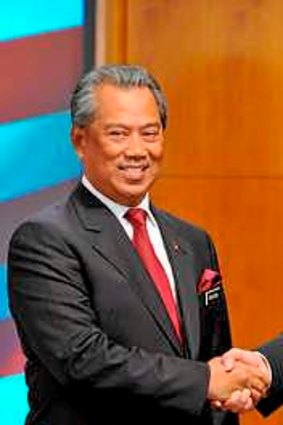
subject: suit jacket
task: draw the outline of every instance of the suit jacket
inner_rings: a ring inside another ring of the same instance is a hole
[[[186,339],[185,346],[181,347],[159,296],[122,226],[111,212],[79,183],[68,199],[45,210],[35,217],[25,222],[13,235],[10,246],[8,265],[10,306],[27,360],[26,369],[30,408],[26,424],[86,425],[111,422],[127,424],[156,417],[160,420],[186,420],[186,424],[217,425],[237,424],[236,415],[212,411],[205,400],[210,373],[205,361],[231,348],[231,342],[225,297],[222,287],[218,297],[206,305],[203,294],[197,294],[196,286],[205,268],[218,270],[216,254],[209,236],[203,231],[153,207],[152,211],[160,227],[175,277],[181,317]]]
[[[272,383],[268,397],[261,402],[258,407],[259,411],[266,417],[283,404],[283,333],[275,339],[267,343],[259,348],[258,350],[266,357],[270,364],[272,371]]]

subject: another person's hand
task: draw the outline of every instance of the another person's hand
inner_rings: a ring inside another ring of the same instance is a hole
[[[246,364],[245,362],[235,358],[233,361],[233,357],[219,357],[211,359],[208,363],[210,368],[210,380],[208,390],[208,398],[211,402],[213,406],[225,410],[237,411],[236,406],[241,410],[244,406],[246,410],[251,408],[252,401],[254,396],[261,397],[265,394],[267,386],[267,379],[263,370],[256,365],[250,363]]]
[[[234,348],[225,353],[221,358],[221,361],[227,373],[230,372],[240,364],[246,365],[248,367],[253,368],[250,370],[258,369],[258,371],[261,375],[264,386],[260,387],[253,385],[249,386],[246,390],[235,390],[226,401],[222,402],[219,400],[213,402],[214,407],[224,410],[229,410],[238,413],[243,413],[253,409],[261,398],[265,396],[270,386],[272,378],[271,369],[266,359],[259,353],[254,351],[250,351]]]

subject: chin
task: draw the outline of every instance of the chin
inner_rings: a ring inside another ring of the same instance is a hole
[[[126,197],[124,197],[124,204],[128,206],[135,206],[139,204],[144,197],[145,195],[145,193],[141,194],[138,194],[140,195],[134,194],[130,194]]]
[[[127,206],[135,206],[139,204],[144,197],[147,192],[129,192],[126,194],[120,194],[119,198],[117,201],[117,202]]]
[[[143,182],[142,184],[134,183],[136,184],[131,184],[127,183],[116,188],[116,195],[115,197],[119,203],[129,206],[134,206],[140,203],[140,202],[144,197],[149,190],[153,182],[147,182],[147,185]]]

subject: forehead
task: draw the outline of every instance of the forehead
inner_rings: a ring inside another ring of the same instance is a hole
[[[159,120],[159,115],[158,106],[152,93],[148,87],[121,87],[109,84],[103,84],[95,89],[96,112],[98,117],[102,115],[110,115],[129,114],[133,115],[137,114],[142,115],[140,114],[155,115]]]

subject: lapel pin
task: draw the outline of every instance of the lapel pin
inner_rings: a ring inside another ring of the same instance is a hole
[[[175,252],[179,252],[179,246],[177,242],[175,242],[174,241],[173,246]]]

